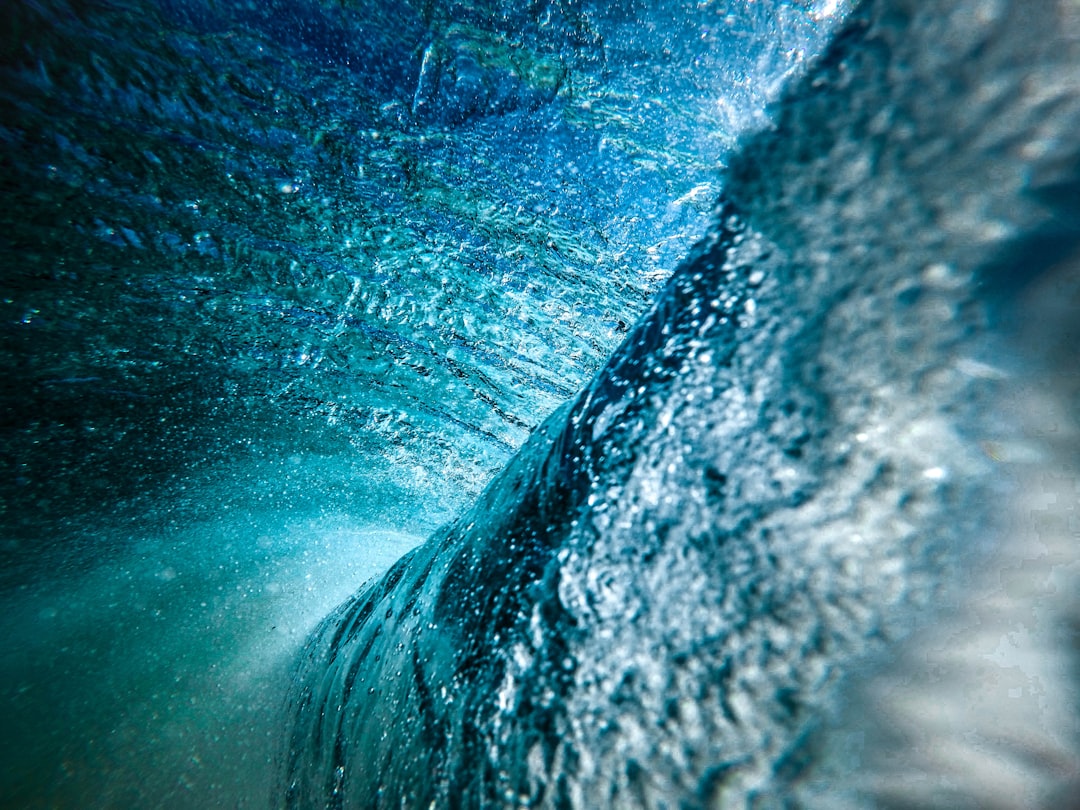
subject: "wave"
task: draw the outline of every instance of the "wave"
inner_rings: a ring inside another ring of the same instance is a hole
[[[1037,533],[1014,522],[1033,486],[1024,452],[1061,462],[1060,501],[1075,497],[1075,427],[1040,439],[1010,397],[1042,383],[1047,401],[1067,402],[1076,312],[1047,304],[1046,287],[1075,291],[1078,266],[1080,12],[1069,0],[1028,3],[869,1],[856,8],[810,71],[786,88],[767,127],[744,141],[729,164],[711,228],[592,382],[541,425],[472,508],[335,611],[312,637],[297,671],[278,804],[288,807],[735,807],[810,806],[967,807],[1062,806],[1059,790],[1077,775],[1077,694],[1075,629],[1075,540],[1062,525]]]

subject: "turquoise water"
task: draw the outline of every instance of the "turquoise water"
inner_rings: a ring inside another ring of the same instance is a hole
[[[3,198],[0,208],[4,372],[0,532],[5,728],[0,794],[6,807],[261,806],[267,799],[290,661],[317,620],[375,573],[466,506],[549,412],[576,393],[632,326],[690,246],[705,232],[723,161],[740,130],[759,121],[766,97],[819,46],[832,17],[811,4],[570,4],[277,2],[228,4],[165,2],[5,3],[0,86]]]
[[[1080,774],[1077,659],[1077,330],[1080,17],[1072,0],[799,2],[298,2],[116,2],[7,4],[0,40],[3,427],[0,439],[1,804],[6,807],[428,807],[1062,807]]]

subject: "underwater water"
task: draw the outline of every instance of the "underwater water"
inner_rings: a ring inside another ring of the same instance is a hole
[[[12,807],[505,807],[1062,807],[1076,781],[1080,739],[1077,619],[1077,303],[1080,227],[1080,10],[1074,2],[769,2],[172,2],[8,3],[2,37],[3,476],[0,518],[3,738],[0,803]]]
[[[5,2],[2,13],[2,179],[3,434],[0,438],[0,621],[3,625],[0,803],[9,807],[264,806],[270,795],[290,668],[308,632],[339,602],[472,501],[539,422],[578,390],[625,335],[682,256],[706,230],[723,156],[781,81],[821,44],[833,10],[808,5],[553,4],[361,2],[196,2]]]

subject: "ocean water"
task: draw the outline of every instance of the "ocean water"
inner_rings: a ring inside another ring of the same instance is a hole
[[[3,636],[0,804],[12,807],[261,807],[269,801],[291,663],[320,617],[468,504],[539,423],[580,388],[622,338],[707,224],[723,157],[780,82],[819,47],[832,17],[814,5],[576,4],[337,2],[210,3],[196,2],[22,2],[3,5],[2,143],[3,433],[0,439],[0,593]]]
[[[1077,622],[1077,247],[1080,216],[1080,10],[1073,1],[838,2],[230,3],[8,3],[2,45],[3,480],[0,518],[3,736],[0,805],[14,807],[743,807],[1058,807],[1075,791],[1080,738]]]

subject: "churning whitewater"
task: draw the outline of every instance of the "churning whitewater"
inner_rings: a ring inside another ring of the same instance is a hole
[[[334,612],[311,639],[297,674],[280,804],[289,807],[1059,807],[1077,776],[1076,657],[1075,532],[1051,527],[1034,538],[1015,519],[1030,479],[1002,471],[998,442],[1031,428],[1004,404],[1014,368],[1067,371],[1074,354],[1022,352],[1076,334],[1075,320],[1047,318],[1021,340],[1033,290],[1047,283],[1076,292],[1080,178],[1080,7],[1070,0],[1031,3],[870,1],[858,6],[808,73],[785,90],[770,125],[745,141],[729,164],[711,228],[592,382],[539,428],[473,507]],[[1058,492],[1075,516],[1075,433],[1050,438],[1039,451],[1065,465]],[[1019,665],[1028,688],[998,674]],[[915,701],[904,684],[926,690]]]

